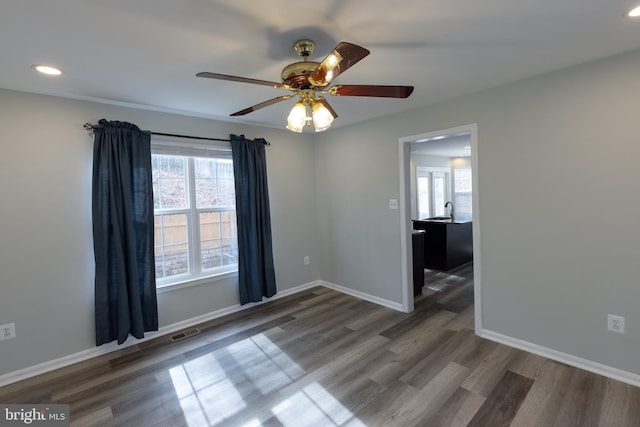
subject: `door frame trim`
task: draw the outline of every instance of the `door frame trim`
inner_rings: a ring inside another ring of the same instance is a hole
[[[472,216],[473,225],[472,229],[473,245],[474,316],[476,333],[483,331],[482,318],[482,289],[479,200],[478,159],[478,146],[477,123],[465,125],[407,136],[399,138],[399,175],[400,181],[399,204],[400,212],[401,250],[402,296],[402,311],[407,312],[413,311],[414,307],[411,260],[411,214],[410,173],[410,146],[418,140],[469,131],[471,146],[472,184],[472,205],[473,209]]]

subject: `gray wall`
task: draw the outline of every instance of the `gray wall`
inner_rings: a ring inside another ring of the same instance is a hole
[[[637,224],[640,201],[637,195],[640,184],[640,148],[637,125],[640,108],[640,52],[636,51],[507,85],[421,109],[343,129],[337,129],[318,137],[316,144],[317,170],[332,171],[328,174],[317,173],[318,206],[327,221],[321,222],[322,251],[333,261],[323,278],[395,301],[401,301],[399,211],[388,211],[386,199],[399,196],[398,138],[474,123],[478,125],[478,177],[482,270],[482,310],[485,329],[640,375],[640,228]],[[627,333],[623,336],[606,330],[607,313],[626,316]]]
[[[9,91],[0,90],[0,201],[0,324],[15,322],[17,338],[0,342],[0,375],[95,347],[93,311],[93,251],[91,229],[91,193],[92,139],[81,126],[88,121],[95,123],[101,118],[130,121],[144,129],[201,136],[228,137],[228,133],[245,134],[248,138],[263,137],[273,143],[267,150],[277,286],[280,291],[314,281],[320,276],[314,230],[314,163],[311,139],[288,131],[241,126],[210,120],[146,111]],[[238,304],[237,277],[159,294],[159,317],[161,327]],[[312,265],[304,266],[303,258],[310,255]]]
[[[319,237],[320,251],[325,257],[322,279],[397,303],[401,303],[401,274],[399,210],[389,210],[389,199],[399,199],[398,137],[403,135],[395,127],[393,120],[380,120],[388,126],[379,125],[375,122],[317,134],[315,143],[317,204],[319,215]],[[394,128],[390,132],[388,125]]]

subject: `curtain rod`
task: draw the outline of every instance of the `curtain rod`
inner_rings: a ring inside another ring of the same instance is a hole
[[[155,132],[149,132],[153,135],[184,138],[189,139],[203,140],[218,141],[230,142],[230,139],[225,139],[205,137],[193,136],[186,135],[174,134]],[[94,125],[88,122],[83,125],[86,130],[90,131],[94,130],[100,126],[98,125]],[[270,146],[270,142],[265,141],[265,145]]]

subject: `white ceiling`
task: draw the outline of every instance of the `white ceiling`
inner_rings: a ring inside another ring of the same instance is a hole
[[[0,88],[63,96],[281,128],[294,101],[285,101],[238,118],[228,118],[230,113],[289,92],[262,86],[194,77],[197,72],[207,71],[279,82],[282,67],[299,60],[292,48],[293,42],[307,37],[316,41],[317,49],[311,60],[321,60],[341,40],[367,47],[372,53],[333,81],[337,84],[386,84],[413,85],[416,89],[409,99],[330,97],[329,101],[338,114],[334,128],[419,107],[461,95],[603,57],[640,48],[640,22],[622,16],[640,0],[394,0],[341,0],[308,2],[277,0],[260,2],[252,0],[6,0],[0,10]],[[57,78],[40,76],[29,67],[40,62],[61,67],[64,74]]]
[[[463,133],[465,134],[444,135],[433,138],[427,141],[419,140],[414,143],[410,144],[411,154],[416,154],[446,157],[471,157],[471,142],[469,133]]]

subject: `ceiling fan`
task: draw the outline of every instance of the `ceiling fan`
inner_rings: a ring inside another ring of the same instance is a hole
[[[279,96],[233,113],[229,116],[241,116],[291,98],[297,95],[299,99],[289,114],[287,128],[293,131],[302,132],[305,125],[310,125],[312,120],[316,131],[321,131],[327,129],[338,115],[321,94],[329,94],[335,96],[354,96],[400,98],[407,98],[413,92],[414,86],[368,85],[337,85],[328,87],[335,78],[369,54],[369,50],[351,43],[341,42],[320,62],[308,61],[308,57],[312,54],[315,48],[315,43],[311,40],[300,40],[293,45],[295,50],[304,60],[290,64],[283,68],[281,75],[282,83],[209,72],[200,72],[195,75],[200,77],[270,86],[275,88],[289,90],[292,94]]]

